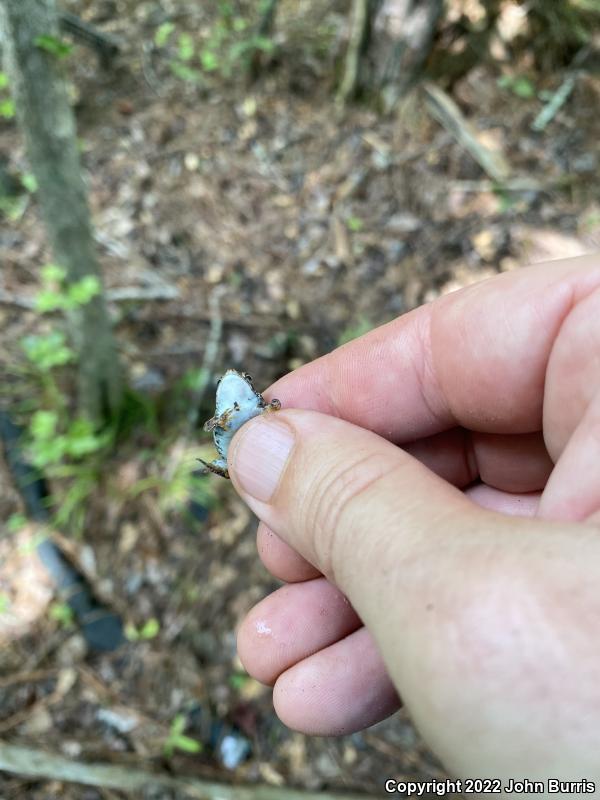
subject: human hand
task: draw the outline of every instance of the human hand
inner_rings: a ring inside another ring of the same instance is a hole
[[[279,380],[265,396],[280,398],[284,410],[252,420],[236,435],[229,453],[229,471],[236,488],[259,518],[258,547],[266,567],[287,584],[254,607],[238,631],[239,655],[251,675],[273,686],[277,713],[288,726],[312,734],[344,734],[372,724],[398,708],[398,694],[431,747],[457,775],[600,777],[598,754],[600,719],[600,258],[582,257],[507,273],[443,297],[384,326]]]

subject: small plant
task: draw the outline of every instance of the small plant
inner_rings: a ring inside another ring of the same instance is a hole
[[[8,90],[9,86],[8,76],[4,72],[0,72],[0,117],[7,119],[12,119],[15,115],[15,108],[13,100],[10,98]]]
[[[36,310],[41,313],[45,313],[58,310],[69,311],[86,304],[102,290],[97,276],[87,275],[73,283],[66,285],[66,271],[60,266],[53,264],[47,264],[42,269],[41,273],[43,288],[36,298]]]
[[[173,22],[168,21],[161,24],[157,29],[154,36],[154,41],[157,47],[162,48],[166,46],[172,34],[175,30],[175,26]]]
[[[353,232],[358,232],[362,230],[364,225],[363,221],[360,217],[352,216],[346,220],[346,224],[349,230]]]
[[[150,618],[139,628],[131,623],[128,623],[125,628],[125,635],[128,640],[133,642],[140,641],[147,641],[156,638],[156,637],[160,631],[160,624],[156,618]]]
[[[172,73],[181,80],[192,83],[200,83],[202,76],[201,71],[190,64],[196,54],[195,44],[191,35],[187,33],[180,34],[176,41],[176,48],[172,46],[174,35],[176,29],[174,23],[167,21],[158,27],[154,36],[154,43],[160,49],[166,49],[173,54],[168,63]]]
[[[536,96],[536,89],[532,82],[526,77],[522,75],[517,75],[513,76],[505,75],[500,77],[497,82],[499,87],[510,91],[518,97],[522,99],[530,99]]]
[[[24,514],[18,512],[14,512],[8,519],[6,525],[6,529],[9,533],[13,534],[17,533],[24,528],[27,524],[27,519]]]
[[[159,25],[154,36],[154,43],[158,48],[166,50],[170,56],[169,66],[173,74],[186,82],[201,83],[205,75],[217,74],[226,79],[231,78],[235,70],[248,70],[257,52],[271,53],[276,48],[272,39],[254,32],[254,27],[247,18],[236,14],[232,3],[219,1],[217,17],[205,35],[197,42],[187,31],[175,36],[176,26],[169,21]]]
[[[29,204],[30,196],[37,191],[37,182],[33,173],[24,173],[16,179],[11,179],[11,184],[6,185],[6,181],[0,196],[0,212],[6,216],[12,222],[20,220]]]
[[[247,673],[236,672],[229,676],[229,684],[234,690],[238,692],[242,691],[251,679]]]
[[[169,734],[164,743],[163,750],[165,757],[170,758],[176,750],[194,754],[202,751],[202,743],[184,734],[185,727],[187,722],[184,714],[177,714],[171,724]]]
[[[40,49],[61,60],[71,54],[73,46],[52,35],[45,35],[47,34],[38,36],[34,40],[34,44]]]
[[[60,463],[67,459],[76,460],[102,449],[110,441],[110,437],[102,436],[95,433],[92,425],[88,420],[80,418],[70,423],[63,433],[59,433],[59,414],[54,411],[46,411],[40,410],[34,414],[29,429],[32,439],[32,460],[34,465],[41,468]]]
[[[33,194],[37,191],[38,187],[37,181],[35,177],[32,173],[24,173],[20,178],[23,188],[28,192]]]
[[[73,417],[69,395],[65,390],[63,368],[75,362],[75,355],[61,326],[53,323],[47,333],[24,336],[21,343],[28,365],[27,374],[35,387],[36,407],[30,418],[25,445],[30,463],[44,471],[47,477],[68,480],[55,517],[56,523],[62,525],[68,522],[81,526],[84,518],[84,502],[96,485],[101,460],[99,456],[111,445],[115,433],[111,430],[97,431],[89,420],[83,417]],[[66,271],[56,264],[46,264],[41,271],[42,287],[35,299],[35,309],[42,315],[57,312],[71,312],[87,303],[100,292],[99,282],[94,276],[85,276],[76,282],[66,283]]]
[[[61,601],[56,601],[51,604],[49,608],[49,615],[51,619],[57,622],[60,626],[68,629],[72,627],[74,623],[74,613],[70,606],[66,603]]]

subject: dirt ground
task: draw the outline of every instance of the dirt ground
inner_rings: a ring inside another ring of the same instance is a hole
[[[212,16],[198,4],[171,2],[119,2],[98,26],[120,37],[124,48],[111,68],[100,69],[93,54],[78,46],[67,61],[99,251],[107,287],[153,290],[166,299],[111,303],[121,353],[132,381],[158,408],[156,427],[142,431],[114,455],[84,508],[82,530],[64,544],[101,598],[139,632],[150,619],[159,624],[111,654],[90,654],[81,633],[48,609],[53,593],[31,547],[32,529],[0,533],[0,590],[12,598],[12,622],[0,627],[0,737],[5,741],[54,751],[75,759],[139,765],[223,781],[382,795],[384,778],[435,778],[445,774],[402,712],[362,733],[334,739],[303,736],[286,729],[273,714],[270,690],[246,676],[235,652],[235,628],[248,609],[278,585],[259,563],[254,542],[255,521],[226,482],[210,477],[211,509],[189,505],[180,473],[192,471],[198,445],[209,443],[200,431],[182,445],[178,432],[186,410],[181,378],[201,365],[218,298],[222,327],[214,373],[230,366],[251,372],[258,388],[349,339],[451,289],[535,261],[590,252],[600,244],[598,76],[582,73],[568,101],[542,134],[530,127],[542,105],[538,92],[558,89],[562,73],[537,76],[538,97],[520,98],[498,84],[499,75],[515,67],[499,63],[480,65],[454,87],[453,96],[484,141],[509,160],[513,181],[528,180],[526,189],[498,191],[474,160],[428,112],[421,92],[387,119],[362,105],[337,114],[332,103],[332,65],[341,50],[339,12],[328,3],[286,3],[281,23],[281,55],[255,83],[217,75],[201,86],[181,80],[169,68],[166,54],[152,43],[158,25],[172,17],[179,30],[208,31]],[[24,306],[38,288],[38,268],[50,259],[33,194],[15,219],[4,219],[0,232],[1,290],[17,301],[0,303],[0,365],[8,374],[21,359],[20,339],[47,324]],[[112,798],[126,796],[117,791],[49,781],[30,781],[0,772],[2,798]],[[25,156],[13,122],[0,122],[0,156],[13,174],[27,173]],[[202,753],[166,752],[165,743],[177,716],[185,717],[185,734],[203,743]],[[7,520],[22,508],[6,469],[0,465],[0,519]],[[247,748],[245,759],[228,770],[223,740]],[[97,21],[101,2],[70,2],[73,12]],[[158,789],[145,797],[185,797]],[[200,420],[212,415],[210,390]],[[308,10],[320,24],[306,25]]]

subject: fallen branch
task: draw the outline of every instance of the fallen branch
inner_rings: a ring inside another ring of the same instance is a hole
[[[176,299],[180,296],[179,292],[175,287],[167,286],[143,287],[130,286],[107,290],[105,294],[107,302],[165,301]],[[7,305],[31,311],[35,310],[36,304],[34,299],[0,289],[0,305]]]
[[[452,98],[438,86],[430,82],[426,82],[422,85],[426,95],[428,110],[453,137],[477,162],[491,179],[498,184],[502,184],[510,177],[511,167],[501,154],[492,150],[479,141],[476,129],[464,116],[461,110]]]
[[[79,41],[93,48],[96,52],[100,60],[101,65],[105,68],[109,67],[115,56],[119,53],[120,47],[120,43],[118,39],[110,34],[101,31],[96,27],[84,21],[72,13],[63,11],[59,16],[59,23],[61,30],[69,34]]]
[[[575,87],[580,72],[576,71],[568,75],[561,84],[559,88],[554,92],[549,100],[536,117],[531,125],[531,129],[536,132],[542,132],[553,119],[561,108],[566,102]]]
[[[158,787],[180,791],[197,800],[366,800],[364,795],[323,792],[313,793],[281,787],[224,784],[193,778],[176,777],[126,766],[98,763],[83,763],[40,750],[13,745],[0,741],[0,770],[25,777],[48,779],[131,792]]]
[[[112,289],[106,291],[106,298],[107,302],[120,302],[151,301],[166,301],[176,299],[181,295],[175,286],[164,286],[135,287],[135,286],[123,287]]]
[[[566,187],[580,180],[579,176],[575,175],[566,174],[553,179],[543,180],[538,180],[534,178],[522,177],[515,177],[503,182],[500,187],[496,181],[484,180],[454,180],[449,184],[452,188],[467,192],[483,193],[501,190],[503,192],[541,192],[550,191]]]

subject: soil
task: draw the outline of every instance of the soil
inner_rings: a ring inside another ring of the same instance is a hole
[[[67,62],[101,263],[107,289],[151,290],[168,299],[111,302],[120,351],[132,383],[155,413],[105,464],[74,522],[55,534],[99,597],[128,623],[130,640],[113,654],[91,654],[80,631],[67,620],[35,555],[35,527],[0,535],[0,596],[11,599],[10,621],[0,627],[0,737],[8,742],[55,751],[78,760],[111,761],[230,782],[382,794],[384,779],[439,779],[445,774],[402,712],[364,732],[337,738],[307,737],[286,729],[274,716],[270,690],[246,676],[235,652],[235,628],[251,606],[279,585],[260,564],[254,542],[255,521],[225,480],[204,479],[197,503],[190,503],[188,478],[199,452],[213,452],[202,429],[186,430],[189,396],[182,381],[202,365],[218,301],[221,324],[214,378],[228,366],[251,372],[258,388],[357,335],[447,291],[528,263],[592,251],[600,243],[598,76],[582,72],[568,101],[542,133],[530,129],[544,94],[560,87],[564,72],[534,76],[537,96],[522,99],[497,83],[500,75],[529,67],[498,61],[482,63],[453,87],[453,97],[485,143],[508,159],[513,178],[530,181],[526,190],[497,189],[474,160],[428,112],[421,90],[386,118],[362,104],[339,113],[334,106],[334,76],[343,48],[344,4],[284,2],[276,34],[277,53],[263,56],[264,68],[255,82],[248,82],[239,66],[205,75],[199,85],[174,75],[175,45],[156,46],[155,30],[166,20],[208,42],[217,12],[189,2],[79,2],[67,8],[119,37],[123,48],[111,67],[101,69],[93,53],[77,45]],[[0,362],[10,376],[22,361],[20,342],[27,333],[44,331],[49,322],[24,307],[39,288],[39,268],[50,258],[33,193],[0,231],[3,300],[0,304]],[[7,798],[103,798],[126,796],[116,791],[0,774],[0,793]],[[13,121],[0,122],[0,161],[13,177],[27,173],[26,158]],[[23,508],[8,471],[0,464],[0,518],[8,520]],[[180,714],[185,718],[185,733],[203,744],[202,753],[168,752],[169,732]],[[231,770],[224,765],[222,742],[247,742],[248,756]],[[212,414],[212,388],[203,395],[200,423]],[[146,797],[180,797],[157,789]]]

